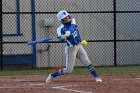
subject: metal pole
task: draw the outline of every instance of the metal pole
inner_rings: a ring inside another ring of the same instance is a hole
[[[117,49],[116,51],[117,48],[116,43],[117,45],[116,38],[116,0],[114,0],[113,4],[114,3],[113,7],[114,5],[114,65],[116,68],[117,64],[117,58],[116,60],[117,54]]]
[[[2,5],[1,6],[1,12],[0,19],[1,23],[0,26],[1,24],[0,37],[0,69],[2,72],[3,68],[3,58],[2,60],[3,56],[3,52],[2,41]],[[1,5],[2,3],[2,1],[3,0],[1,0]]]
[[[32,14],[31,12],[32,22],[32,39],[33,41],[36,40],[36,31],[35,18],[35,0],[31,0],[31,10]],[[33,45],[33,49],[32,47],[33,53],[33,58],[32,67],[35,68],[36,66],[36,45]]]

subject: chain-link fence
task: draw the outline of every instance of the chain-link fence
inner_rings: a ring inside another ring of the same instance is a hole
[[[26,44],[28,41],[37,40],[46,37],[52,37],[57,36],[56,30],[60,23],[60,22],[56,20],[56,15],[58,11],[64,9],[69,12],[71,17],[75,18],[82,38],[88,40],[88,46],[84,47],[86,50],[90,59],[95,66],[106,66],[129,65],[140,65],[140,33],[140,26],[139,28],[140,20],[140,1],[138,0],[80,0],[2,0],[2,36],[3,34],[2,41],[3,39],[2,52],[3,58],[2,62],[2,66],[12,64],[32,64],[33,67],[51,67],[61,65],[65,65],[65,56],[64,52],[65,44],[63,43],[52,42],[46,43],[41,43],[33,46],[29,46]],[[76,61],[76,66],[83,66],[78,59]]]

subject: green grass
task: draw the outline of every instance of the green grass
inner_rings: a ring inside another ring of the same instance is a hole
[[[100,73],[140,73],[140,66],[122,66],[118,67],[95,67],[96,71]],[[80,69],[77,68],[76,70],[75,68],[73,73],[78,74],[76,73],[82,74],[89,73],[86,68]]]
[[[97,69],[100,73],[140,73],[140,66],[121,66],[123,67],[119,66],[121,67],[105,67]]]
[[[140,66],[125,66],[121,67],[95,67],[97,72],[100,73],[140,73]],[[42,74],[43,75],[48,74],[52,72],[57,71],[57,70],[46,69],[44,70],[37,70],[33,69],[35,70],[9,70],[11,71],[6,70],[0,71],[0,75],[2,76],[5,75],[38,75]],[[76,74],[89,74],[89,73],[85,67],[83,68],[74,68],[73,73]]]

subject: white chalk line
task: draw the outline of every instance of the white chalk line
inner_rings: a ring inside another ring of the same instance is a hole
[[[64,86],[60,86],[52,87],[53,89],[57,89],[67,91],[71,92],[69,91],[73,92],[82,93],[91,93],[93,92],[88,92],[84,91],[76,90],[68,88],[66,87],[69,87],[73,86],[73,87],[78,85],[68,85]]]
[[[140,80],[140,78],[127,78],[129,79],[125,78],[127,79],[121,78],[117,78],[119,79],[112,79],[117,81],[122,80]]]

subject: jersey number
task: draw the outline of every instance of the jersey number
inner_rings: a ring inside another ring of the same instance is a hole
[[[75,31],[72,33],[74,39],[77,35],[77,32]]]

